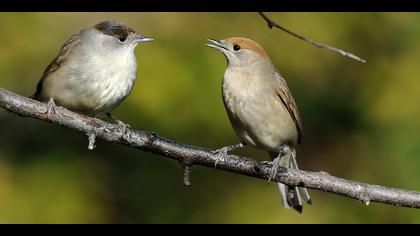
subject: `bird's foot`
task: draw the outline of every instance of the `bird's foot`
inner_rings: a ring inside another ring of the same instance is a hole
[[[130,128],[131,128],[131,126],[114,117],[111,113],[107,113],[107,116],[116,124],[117,124],[120,129],[122,129],[122,130],[124,134],[126,130]]]
[[[221,161],[225,161],[228,155],[228,149],[229,151],[228,147],[225,147],[218,149],[214,151],[213,150],[213,154],[216,158],[216,161],[214,166],[216,169],[217,163]]]
[[[114,120],[114,121],[117,125],[122,127],[131,128],[131,126],[130,125],[123,122],[117,119]]]
[[[262,165],[268,166],[272,166],[273,164],[273,162],[271,161],[260,161],[259,163]]]
[[[272,163],[272,167],[268,181],[269,182],[277,175],[278,169],[281,167],[279,166],[285,167],[289,167],[289,163],[290,157],[286,155],[290,150],[290,148],[286,145],[285,144],[280,147],[279,152],[276,158],[273,159]]]
[[[46,113],[45,113],[48,119],[52,118],[50,117],[54,115],[55,115],[56,111],[55,110],[56,105],[53,98],[50,98],[47,104],[47,109]]]
[[[235,145],[229,146],[224,147],[216,150],[216,151],[213,152],[213,155],[216,156],[216,160],[214,168],[215,167],[216,169],[217,164],[219,161],[223,161],[227,159],[228,153],[229,152],[243,148],[246,144],[241,142],[241,143]]]
[[[115,119],[114,121],[117,125],[119,130],[120,130],[123,135],[127,132],[127,130],[131,128],[131,126],[130,125],[123,122],[119,120]]]
[[[271,163],[272,167],[270,173],[270,175],[268,181],[269,182],[276,176],[279,168],[280,158],[282,157],[278,157],[274,159]]]

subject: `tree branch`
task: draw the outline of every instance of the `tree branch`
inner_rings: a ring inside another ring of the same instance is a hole
[[[313,45],[317,47],[327,49],[342,55],[343,56],[348,57],[357,61],[364,63],[367,61],[353,54],[337,48],[317,42],[310,39],[308,39],[289,30],[279,25],[266,16],[264,13],[260,12],[258,13],[261,15],[268,25],[270,29],[274,27],[279,29],[297,38]]]
[[[183,177],[185,185],[189,186],[189,166],[198,165],[262,179],[268,180],[271,166],[248,158],[231,155],[225,160],[219,161],[216,168],[215,164],[217,158],[212,151],[207,149],[183,144],[163,138],[153,133],[145,132],[119,126],[75,113],[61,107],[56,107],[54,114],[47,116],[46,112],[48,108],[46,104],[21,96],[0,88],[0,107],[24,117],[30,117],[56,124],[88,134],[91,146],[95,145],[93,136],[107,141],[124,145],[160,155],[178,161],[185,169]],[[352,181],[332,176],[324,172],[312,172],[282,168],[272,180],[291,186],[300,186],[340,195],[358,200],[367,205],[371,202],[376,202],[405,207],[420,208],[420,192],[391,188]]]

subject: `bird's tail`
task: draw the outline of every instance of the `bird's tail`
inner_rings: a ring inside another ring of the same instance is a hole
[[[303,201],[311,205],[312,203],[310,196],[306,188],[302,187],[290,187],[281,183],[278,183],[279,188],[282,199],[283,205],[284,207],[289,209],[292,208],[302,214],[303,208]],[[279,165],[286,168],[299,169],[296,160],[296,152],[294,148],[290,152],[286,153],[281,159]],[[271,155],[274,160],[279,154],[272,153]]]

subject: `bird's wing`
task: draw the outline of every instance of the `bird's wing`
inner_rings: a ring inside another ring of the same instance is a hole
[[[298,141],[299,145],[302,141],[303,137],[303,126],[302,126],[300,114],[298,108],[290,91],[285,80],[280,74],[279,72],[276,72],[275,86],[275,90],[281,100],[286,107],[295,123],[298,133]]]
[[[80,44],[80,36],[79,34],[75,34],[70,37],[64,44],[61,49],[59,53],[48,66],[45,70],[39,82],[38,83],[36,92],[31,96],[31,98],[38,99],[42,92],[42,87],[45,80],[45,79],[49,77],[49,75],[56,71],[66,60],[70,54],[71,51]]]

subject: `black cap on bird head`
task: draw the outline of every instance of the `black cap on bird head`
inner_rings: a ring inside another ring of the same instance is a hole
[[[137,34],[136,31],[129,27],[121,23],[113,21],[104,21],[95,25],[95,28],[100,31],[104,34],[108,35],[113,36],[123,41],[131,34]]]

